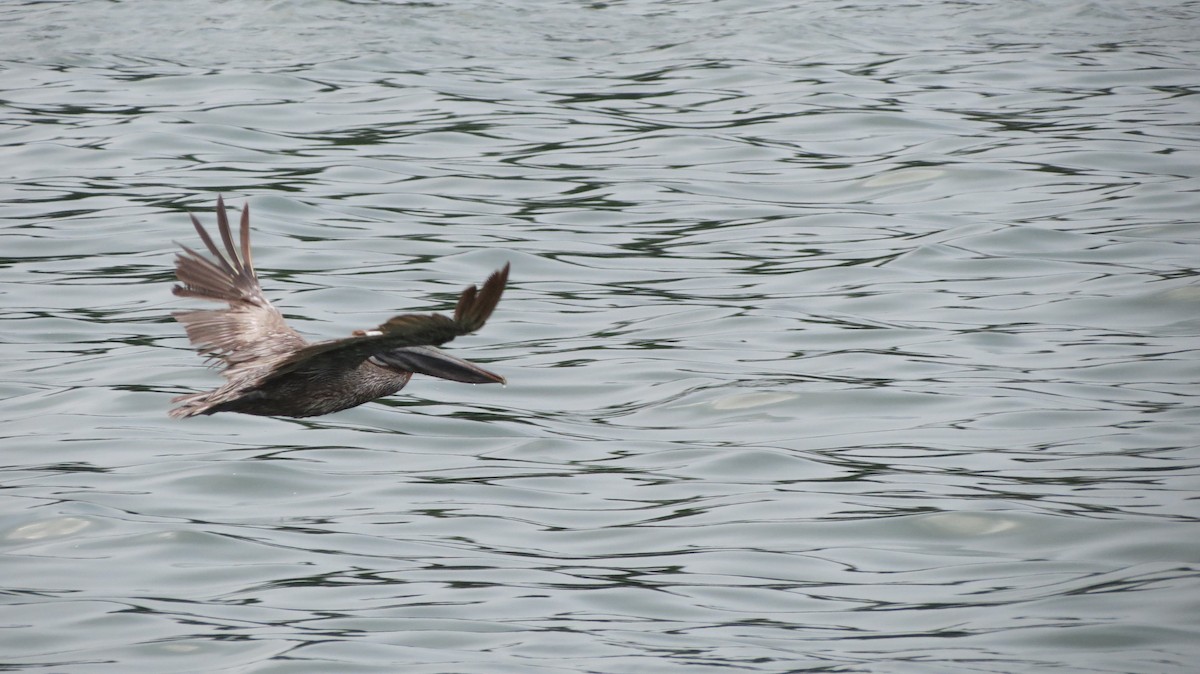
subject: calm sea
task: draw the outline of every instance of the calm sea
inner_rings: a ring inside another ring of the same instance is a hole
[[[710,674],[716,672],[1192,674],[1200,655],[1200,2],[1157,0],[803,0],[123,1],[81,0],[0,4],[0,671],[50,673]],[[299,421],[234,415],[168,420],[170,397],[218,385],[169,313],[201,304],[172,297],[174,242],[198,246],[187,212],[212,225],[217,194],[253,210],[255,258],[265,291],[299,331],[317,340],[341,336],[406,311],[447,311],[462,288],[511,262],[511,285],[489,325],[449,348],[509,378],[504,388],[418,378],[400,395],[331,416]]]

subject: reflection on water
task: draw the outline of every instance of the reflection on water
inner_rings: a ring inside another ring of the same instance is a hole
[[[431,672],[960,671],[1190,672],[1196,656],[1196,488],[1197,184],[1195,9],[1180,3],[919,3],[607,3],[223,3],[189,0],[147,12],[141,3],[22,3],[1,11],[6,162],[0,405],[4,467],[0,536],[7,592],[0,651],[14,671],[382,671]],[[484,333],[455,342],[456,352],[509,378],[507,387],[470,387],[423,378],[394,398],[315,420],[220,416],[183,423],[166,419],[170,396],[211,386],[170,315],[173,241],[192,237],[184,210],[208,214],[217,192],[256,209],[256,260],[266,293],[304,335],[338,337],[402,311],[445,310],[480,271],[513,263],[511,286]]]

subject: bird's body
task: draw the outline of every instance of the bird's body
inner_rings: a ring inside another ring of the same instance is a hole
[[[318,367],[298,368],[250,390],[242,390],[240,381],[234,379],[215,391],[180,396],[172,401],[183,404],[171,412],[172,416],[183,417],[227,411],[266,416],[306,417],[323,415],[351,408],[399,392],[411,380],[412,372],[397,372],[365,361],[350,371]]]
[[[252,264],[249,237],[249,209],[243,210],[240,226],[240,254],[234,243],[223,201],[218,198],[218,228],[224,248],[224,254],[194,216],[192,222],[215,262],[186,247],[177,257],[176,274],[181,284],[174,287],[175,295],[228,303],[228,308],[179,312],[173,315],[185,326],[190,341],[204,354],[224,363],[225,384],[213,391],[183,395],[172,400],[180,404],[169,415],[179,418],[227,411],[270,416],[308,417],[344,410],[400,391],[416,371],[450,380],[472,383],[504,382],[503,377],[437,350],[436,346],[481,328],[497,304],[507,282],[508,266],[492,274],[479,291],[472,285],[461,294],[453,318],[438,314],[408,314],[397,316],[372,331],[357,331],[349,338],[311,343],[290,328],[263,294]]]

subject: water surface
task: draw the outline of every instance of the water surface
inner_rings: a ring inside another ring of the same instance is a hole
[[[552,2],[11,2],[1,11],[0,390],[0,659],[11,672],[309,672],[1191,672],[1199,655],[1200,546],[1197,542],[1200,126],[1196,2]],[[510,261],[513,281],[490,324],[452,349],[508,377],[506,388],[417,379],[402,395],[327,417],[300,421],[228,415],[174,422],[165,416],[171,396],[216,386],[169,313],[190,305],[171,296],[173,242],[196,245],[185,211],[212,223],[216,194],[253,209],[257,263],[266,292],[305,335],[329,339],[405,311],[448,310],[460,289]]]

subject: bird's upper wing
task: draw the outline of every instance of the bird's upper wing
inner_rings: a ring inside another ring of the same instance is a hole
[[[184,325],[190,341],[202,353],[224,362],[228,368],[294,353],[308,343],[286,324],[283,317],[263,294],[253,267],[250,240],[248,205],[243,209],[240,224],[240,254],[234,243],[223,199],[218,197],[218,232],[224,245],[225,255],[193,215],[191,220],[201,239],[215,260],[211,260],[184,245],[176,260],[176,275],[180,283],[173,288],[174,295],[228,303],[228,308],[177,312],[172,315]],[[231,377],[231,371],[226,368],[225,377]]]

